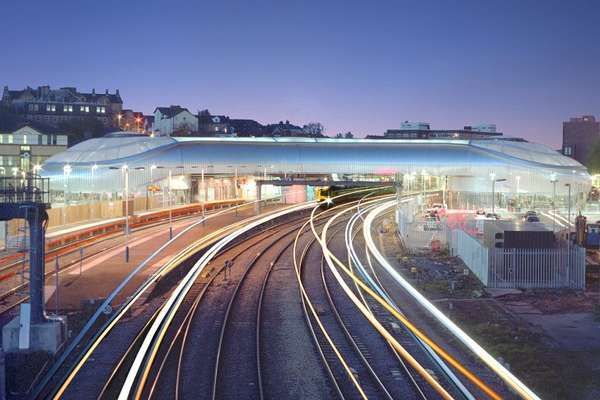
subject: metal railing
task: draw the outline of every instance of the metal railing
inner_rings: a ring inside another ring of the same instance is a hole
[[[562,288],[585,289],[585,249],[578,246],[572,246],[544,249],[545,248],[525,249],[487,248],[477,240],[461,230],[451,231],[449,247],[452,254],[460,257],[467,266],[481,281],[486,286],[492,288],[557,289]]]
[[[40,177],[39,175],[28,173],[9,177],[0,177],[0,203],[32,203],[45,204],[49,205],[49,179]]]

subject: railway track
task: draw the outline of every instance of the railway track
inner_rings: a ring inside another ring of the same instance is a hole
[[[331,396],[345,399],[364,398],[386,399],[401,398],[413,399],[439,398],[434,391],[420,388],[425,382],[413,377],[414,372],[405,365],[386,340],[370,325],[370,321],[357,310],[341,287],[339,278],[324,262],[326,253],[317,244],[316,229],[325,222],[323,234],[334,219],[323,218],[335,207],[307,220],[306,215],[291,221],[287,215],[280,223],[256,221],[221,240],[199,259],[186,276],[149,318],[118,362],[98,394],[97,399],[161,398],[259,399],[270,398],[263,381],[264,372],[276,367],[281,358],[275,362],[269,351],[269,343],[262,339],[262,306],[266,287],[274,267],[283,256],[290,252],[295,264],[308,329],[312,333],[315,346],[323,361],[323,368],[331,379]],[[340,218],[332,225],[329,239],[336,238],[347,224],[347,218]],[[246,234],[259,226],[268,230],[234,243],[228,238]],[[372,302],[368,302],[356,286],[354,292],[361,296],[373,314],[383,320],[383,315]],[[296,248],[300,237],[305,243],[300,258]],[[80,398],[76,390],[64,398]],[[233,262],[233,267],[226,267],[229,261]],[[437,384],[430,379],[426,383]]]
[[[273,231],[257,233],[254,238],[245,238],[241,244],[233,245],[229,248],[221,249],[218,256],[210,262],[206,269],[210,273],[201,275],[195,284],[191,288],[171,322],[173,329],[169,329],[164,338],[163,345],[147,362],[153,366],[146,374],[142,390],[145,398],[163,398],[163,393],[167,393],[168,398],[179,397],[181,392],[178,388],[186,389],[178,381],[184,379],[182,364],[182,358],[188,353],[184,349],[188,340],[194,336],[191,332],[194,327],[191,318],[199,305],[204,306],[210,299],[211,292],[221,292],[224,286],[232,286],[233,279],[240,279],[237,275],[238,268],[252,261],[247,259],[247,253],[267,251],[264,247],[270,247],[269,238],[283,239],[280,234],[273,235]],[[104,386],[98,393],[97,398],[116,398],[123,381],[123,373],[127,371],[131,363],[131,359],[145,334],[148,328],[142,328],[136,339],[131,341],[131,346],[117,363],[115,369]],[[222,262],[225,258],[235,261],[231,279],[224,283],[222,279]],[[291,234],[295,230],[287,225],[295,226],[295,222],[288,223],[278,227],[268,223],[266,228],[280,232],[288,227],[287,233]],[[67,392],[66,398],[78,398],[76,392]],[[268,272],[273,266],[268,262],[266,266]],[[258,263],[264,261],[266,254],[259,260],[254,260]],[[226,333],[223,337],[224,348],[227,341]],[[242,268],[242,270],[253,271],[248,264],[248,268]],[[247,276],[248,282],[254,281],[253,277]],[[239,252],[231,257],[232,251]],[[222,362],[226,362],[227,357],[223,357]],[[258,349],[255,344],[252,349]],[[291,237],[287,245],[291,244]],[[273,243],[280,242],[276,239]],[[232,312],[231,318],[235,317]]]
[[[167,340],[168,345],[160,363],[155,362],[157,368],[149,374],[149,389],[140,392],[143,398],[190,398],[233,399],[238,398],[259,399],[266,398],[263,382],[263,369],[270,367],[261,361],[267,346],[261,338],[262,308],[265,289],[273,268],[293,243],[293,237],[302,222],[290,222],[259,236],[254,243],[231,256],[228,252],[222,254],[214,262],[223,264],[225,260],[232,260],[238,268],[232,269],[230,277],[225,281],[223,267],[199,290],[190,291],[185,303],[192,306],[183,306],[179,312],[185,314],[172,323],[174,334],[170,337],[179,336],[180,341]],[[203,337],[203,342],[192,347],[191,338]]]
[[[427,398],[415,382],[412,371],[403,368],[403,363],[382,337],[371,327],[369,323],[356,309],[333,281],[331,274],[324,266],[324,258],[314,238],[305,246],[298,264],[300,268],[299,274],[307,294],[317,311],[319,322],[315,321],[316,317],[307,310],[305,317],[317,346],[326,365],[337,392],[338,397],[351,399],[356,398],[375,398],[388,399],[395,398],[418,399]],[[352,382],[349,372],[355,376],[357,382]],[[338,228],[333,236],[339,233],[344,228]],[[336,345],[334,350],[329,339]]]
[[[133,329],[137,332],[143,328],[134,322],[140,318],[129,319],[125,316],[135,310],[134,305],[152,310],[160,307],[156,301],[148,303],[148,293],[155,287],[159,287],[163,277],[188,258],[204,248],[208,248],[236,230],[248,225],[256,225],[258,220],[263,220],[273,214],[279,214],[283,212],[275,210],[267,213],[267,217],[263,216],[254,216],[202,236],[191,244],[180,250],[179,254],[172,256],[170,261],[151,274],[142,285],[135,290],[107,319],[101,315],[106,304],[111,304],[121,292],[125,286],[133,277],[167,248],[171,242],[164,244],[127,275],[96,311],[77,336],[67,347],[54,364],[46,373],[34,390],[33,398],[61,398],[65,397],[81,398],[72,395],[69,389],[80,374],[81,370],[91,373],[90,379],[80,381],[86,388],[83,393],[99,393],[101,388],[96,388],[98,381],[97,374],[86,367],[88,361],[93,359],[92,355],[97,358],[111,353],[120,354],[119,346],[112,348],[108,352],[98,351],[107,338],[113,337],[111,343],[119,344],[128,339],[130,345],[136,340],[128,334],[113,336],[113,331],[116,326],[127,325],[124,329]],[[200,221],[190,226],[173,238],[175,240],[198,224],[203,223]],[[211,268],[207,268],[205,273],[212,273]],[[225,212],[230,210],[223,210],[212,216]],[[126,348],[121,351],[126,352]],[[118,360],[113,363],[118,364]]]
[[[222,273],[224,267],[220,261],[229,249],[225,249],[213,263],[218,267],[211,268],[204,277],[198,281],[189,296],[193,299],[179,326],[184,328],[177,329],[165,351],[158,356],[162,360],[158,366],[148,390],[148,398],[155,397],[166,390],[158,386],[161,379],[169,379],[169,371],[176,371],[175,381],[180,381],[181,362],[193,315],[201,301],[206,291]],[[110,399],[116,397],[124,377],[123,371],[131,361],[132,354],[136,351],[148,329],[160,309],[158,309],[136,336],[111,373],[97,397],[99,399]],[[244,242],[244,249],[229,259],[234,262],[246,250],[257,245],[264,238],[258,234],[253,237],[247,238]],[[172,384],[173,390],[168,392],[169,397],[179,398],[179,384]],[[176,357],[177,362],[173,361]]]

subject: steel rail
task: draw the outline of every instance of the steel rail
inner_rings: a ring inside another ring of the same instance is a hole
[[[354,351],[359,357],[366,369],[369,375],[376,385],[386,398],[393,400],[393,398],[389,391],[385,386],[361,350],[352,336],[347,326],[343,320],[333,299],[331,294],[325,271],[325,260],[324,255],[321,255],[320,270],[321,279],[328,303],[329,303],[334,316],[344,335]],[[341,227],[338,232],[342,229]]]
[[[303,225],[297,233],[293,250],[293,254],[294,266],[302,300],[304,305],[305,317],[312,333],[315,345],[318,347],[322,358],[327,366],[329,375],[340,398],[345,398],[337,382],[333,373],[326,360],[321,347],[316,336],[316,333],[310,321],[310,315],[312,315],[329,345],[342,365],[343,369],[362,398],[366,399],[367,397],[365,393],[350,367],[326,330],[313,305],[302,282],[301,271],[305,254],[312,242],[308,243],[303,252],[299,264],[297,257],[297,245],[300,235],[305,228],[310,225],[314,226],[315,213],[320,204],[330,202],[326,201],[321,203],[312,210],[310,220]],[[372,189],[352,191],[346,195],[364,192]],[[330,212],[342,206],[338,205],[326,211]],[[311,313],[309,314],[306,309],[306,304]]]
[[[449,363],[481,389],[485,393],[493,399],[498,399],[501,397],[497,394],[476,376],[414,326],[408,319],[398,312],[361,280],[352,273],[338,258],[325,248],[327,254],[329,259],[328,263],[335,273],[339,274],[333,263],[337,264],[340,269],[347,275],[357,282],[366,292],[387,310],[397,319],[431,347],[445,360]],[[404,355],[405,351],[389,333],[386,329],[381,326],[375,319],[373,323],[376,327],[384,336],[389,337],[396,348]],[[429,373],[423,370],[418,364],[413,365],[422,376],[429,376]],[[412,366],[414,360],[410,355],[406,354],[406,358]],[[425,379],[433,385],[438,384],[430,377]],[[361,312],[363,311],[362,305],[356,298],[356,303]],[[348,210],[345,210],[331,219],[334,220]],[[353,293],[349,292],[349,296],[354,299]]]
[[[310,202],[281,211],[277,212],[253,222],[221,239],[214,245],[195,263],[186,276],[176,288],[172,294],[167,300],[165,306],[152,326],[141,347],[138,352],[119,395],[119,399],[127,399],[134,389],[134,398],[140,398],[145,379],[147,379],[146,370],[143,366],[146,363],[155,355],[157,346],[159,345],[164,337],[164,333],[175,313],[192,284],[200,274],[210,259],[222,248],[227,244],[242,234],[266,222],[285,215],[312,207],[314,203]],[[141,371],[143,375],[137,377]]]
[[[181,325],[173,339],[172,339],[166,352],[163,356],[160,366],[151,386],[148,398],[152,397],[155,388],[159,380],[164,366],[175,344],[177,339],[181,333],[181,327],[185,325],[177,363],[175,390],[175,399],[179,398],[179,384],[180,380],[182,359],[191,322],[195,311],[203,298],[205,293],[209,288],[215,279],[225,267],[221,267],[204,286],[200,293],[196,296]],[[251,248],[261,244],[261,242],[256,243],[252,243],[244,247],[244,249],[231,258],[232,262]],[[220,250],[215,257],[219,256],[236,247],[241,244],[233,243]],[[291,224],[298,220],[305,219],[302,217],[288,221],[282,222],[275,225],[278,227],[283,227]],[[266,232],[262,230],[253,234],[249,237],[245,238],[244,243],[248,242],[250,238],[262,236]],[[270,227],[269,230],[273,229],[275,227]]]
[[[386,291],[375,273],[368,249],[365,244],[365,254],[372,273],[374,274],[375,280],[370,276],[359,259],[349,232],[353,231],[355,223],[360,219],[364,221],[363,215],[378,205],[374,204],[364,210],[360,210],[352,217],[352,221],[349,225],[349,231],[346,238],[347,247],[349,248],[352,260],[348,265],[352,273],[352,261],[358,268],[360,274],[378,294],[401,314],[401,310]],[[464,397],[469,400],[474,400],[475,398],[463,384],[455,374],[433,350],[410,330],[406,331],[425,351],[433,363],[439,367],[441,371]],[[416,387],[419,387],[417,383],[397,351],[393,348],[393,344],[388,342],[396,354],[400,363],[405,371],[410,377]],[[359,293],[363,292],[357,282],[353,281]],[[407,194],[402,202],[410,201],[411,194]],[[362,295],[361,296],[364,304],[369,308],[368,304]],[[354,233],[355,237],[359,231]]]
[[[341,211],[332,217],[325,225],[319,236],[313,226],[310,226],[315,236],[320,244],[326,259],[328,267],[334,275],[345,292],[352,301],[371,323],[384,337],[392,342],[396,348],[409,363],[438,393],[443,399],[452,399],[452,396],[432,377],[430,373],[421,366],[403,346],[399,344],[396,340],[381,324],[378,320],[371,316],[366,308],[350,289],[342,278],[337,269],[334,267],[332,259],[334,258],[339,261],[329,250],[327,246],[327,231],[330,225],[334,223],[337,218],[354,208],[352,207]]]
[[[434,317],[443,325],[481,360],[521,396],[526,399],[541,399],[536,394],[494,358],[473,339],[469,336],[451,320],[447,317],[420,293],[393,268],[386,259],[379,251],[375,245],[371,233],[371,225],[375,217],[396,204],[396,202],[392,201],[379,206],[369,213],[365,221],[365,226],[363,230],[364,237],[370,251],[382,267],[388,271],[393,278]],[[495,392],[489,393],[481,387],[480,388],[489,395],[499,397]],[[431,347],[442,356],[434,346]]]
[[[156,256],[186,233],[206,220],[214,218],[241,207],[247,206],[257,202],[253,202],[229,208],[204,217],[181,231],[170,240],[157,249],[129,273],[98,308],[75,338],[56,361],[32,393],[32,398],[38,398],[46,388],[47,385],[74,350],[80,346],[82,341],[96,323],[104,310],[135,276],[151,262]],[[110,330],[140,296],[160,277],[162,272],[166,270],[165,266],[147,278],[145,282],[134,292],[129,301],[122,304],[117,311],[109,318],[83,347],[73,365],[69,367],[67,372],[58,385],[54,385],[49,396],[58,399],[65,390],[101,340],[107,335]]]
[[[143,336],[147,330],[149,326],[155,318],[160,308],[153,313],[153,314],[144,327],[136,336],[136,337],[118,363],[113,370],[110,377],[105,383],[103,388],[101,392],[98,396],[98,399],[102,398],[112,381],[123,365],[125,360],[128,356],[136,347],[135,343],[139,341]],[[222,270],[224,268],[222,267],[214,273],[209,281],[206,285],[207,288],[210,284]],[[253,236],[258,236],[265,232],[258,232],[257,234],[245,239],[247,241],[253,238]],[[229,250],[229,248],[224,248],[221,253],[223,253]],[[251,247],[255,244],[250,244],[247,248]],[[234,256],[233,259],[237,258],[237,256]]]
[[[361,204],[364,199],[370,195],[363,197],[357,206],[357,213],[354,214],[349,221],[346,226],[345,234],[346,238],[346,243],[348,250],[348,265],[351,271],[353,263],[359,270],[363,270],[363,266],[359,259],[354,246],[353,240],[359,231],[352,233],[354,229],[354,226],[358,219],[363,219],[362,215],[365,211],[361,210]],[[401,356],[390,341],[386,340],[386,342],[389,346],[405,374],[407,376],[415,391],[421,399],[426,400],[427,398],[422,389],[416,380],[413,374],[404,361]],[[364,292],[357,283],[353,281],[357,292],[360,296],[361,300],[370,313],[375,317],[372,308],[364,294]],[[368,206],[366,210],[371,209]],[[413,336],[415,340],[419,339]]]

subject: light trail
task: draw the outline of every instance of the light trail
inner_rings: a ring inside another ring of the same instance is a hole
[[[311,215],[310,219],[299,229],[295,239],[292,251],[292,256],[297,279],[303,300],[308,306],[321,331],[340,362],[344,370],[363,399],[368,399],[364,391],[353,372],[325,328],[314,307],[304,287],[300,273],[300,266],[297,261],[297,254],[296,250],[299,238],[306,227],[314,219],[314,214]],[[308,248],[308,246],[303,250],[302,259],[303,259]],[[318,204],[313,211],[319,207]],[[325,202],[330,203],[327,199]],[[341,207],[339,206],[335,206],[334,208]]]
[[[127,400],[131,394],[137,377],[141,371],[141,376],[134,394],[136,399],[141,398],[143,386],[148,374],[149,368],[167,329],[177,310],[191,287],[210,260],[224,247],[233,240],[242,234],[269,221],[281,216],[312,207],[316,203],[310,202],[281,211],[259,219],[229,234],[214,245],[198,260],[182,280],[169,297],[152,324],[137,353],[119,394],[118,400]]]
[[[373,280],[358,257],[351,234],[354,230],[354,225],[360,220],[364,220],[363,215],[367,213],[378,205],[376,204],[372,205],[362,211],[359,204],[357,211],[352,217],[347,225],[346,234],[345,238],[347,247],[351,256],[351,262],[349,259],[349,266],[356,265],[360,274],[379,295],[382,298],[399,313],[402,314],[401,310],[379,283]],[[468,400],[475,400],[475,398],[454,373],[430,346],[409,330],[409,334],[413,335],[414,340],[418,341],[419,343],[427,353]],[[368,263],[373,273],[375,273],[367,246],[365,244],[365,252]],[[366,305],[362,291],[358,290],[361,297]],[[411,201],[411,198],[400,200],[403,202]],[[358,289],[359,285],[354,282]],[[358,234],[357,230],[354,235]]]
[[[443,399],[453,399],[447,391],[432,377],[430,373],[421,366],[404,347],[400,345],[397,341],[381,324],[360,301],[342,279],[337,270],[333,265],[332,259],[334,259],[345,268],[341,262],[330,252],[326,245],[326,232],[328,227],[336,220],[334,219],[357,206],[351,207],[337,214],[327,222],[321,237],[317,232],[314,223],[314,214],[318,208],[318,206],[313,209],[309,222],[314,235],[316,239],[320,244],[328,266],[338,281],[338,282],[356,306],[376,329],[380,332],[384,338],[392,343],[394,347],[407,361],[432,387]],[[368,202],[369,203],[380,201],[379,198]],[[331,200],[344,196],[342,195]],[[349,274],[354,275],[350,272]]]
[[[403,315],[399,313],[369,287],[357,277],[334,255],[324,246],[323,251],[328,253],[333,261],[350,277],[357,283],[370,295],[385,308],[391,313],[417,336],[431,347],[448,362],[490,397],[494,399],[502,398],[497,394],[482,381],[446,352],[439,346],[420,331],[408,320]],[[315,230],[313,228],[313,233],[317,235]],[[349,211],[349,208],[343,212]],[[368,319],[370,318],[365,315]]]
[[[348,286],[333,264],[333,255],[329,250],[327,246],[327,231],[336,218],[347,212],[351,208],[342,211],[331,218],[326,222],[320,237],[314,228],[313,231],[315,237],[319,237],[318,241],[321,245],[325,259],[330,270],[346,294],[367,319],[384,338],[392,343],[394,347],[402,356],[434,389],[443,399],[454,399],[431,375],[428,371],[424,369],[403,346],[389,333],[356,296]],[[311,229],[315,226],[311,223]]]
[[[342,270],[365,290],[370,295],[375,299],[418,336],[434,349],[447,361],[490,397],[497,400],[502,398],[483,382],[451,356],[447,353],[421,332],[413,325],[404,316],[400,314],[358,278],[336,257],[331,252],[326,246],[322,246],[324,254],[329,258],[328,264],[335,276],[341,278],[332,262],[335,262]],[[383,336],[393,344],[395,349],[408,361],[441,396],[449,395],[429,373],[424,369],[418,363],[389,333],[368,311],[360,306],[364,306],[348,288],[347,294],[350,298],[364,315]],[[324,232],[332,221],[351,209],[347,209],[339,213],[331,219],[325,227]],[[342,287],[348,287],[344,282],[339,282]],[[326,243],[325,239],[321,238],[319,243]],[[313,234],[318,235],[314,229]]]
[[[365,240],[368,246],[369,250],[386,271],[420,304],[428,311],[457,338],[522,397],[526,399],[530,399],[541,400],[538,396],[522,382],[494,358],[474,340],[469,336],[451,320],[447,317],[419,292],[394,269],[383,255],[379,251],[374,243],[371,232],[371,226],[375,218],[383,212],[396,205],[396,201],[392,201],[383,204],[377,207],[368,214],[364,225],[363,232]]]
[[[103,325],[91,343],[77,360],[75,365],[57,387],[53,388],[53,399],[60,399],[78,372],[89,358],[93,352],[116,324],[151,285],[159,278],[173,269],[186,257],[201,247],[208,245],[229,230],[248,223],[248,219],[235,223],[212,232],[193,244],[181,251],[168,263],[149,277],[145,281],[130,298],[130,300],[121,306],[110,320]],[[192,229],[205,221],[219,216],[237,208],[249,205],[265,199],[229,208],[207,216],[184,229],[151,254],[134,269],[127,276],[113,291],[99,307],[69,346],[49,371],[33,396],[37,397],[72,351],[76,348],[84,337],[89,331],[106,308],[122,290],[131,279],[151,262],[159,254],[176,240]],[[254,216],[251,220],[259,218],[261,216]]]

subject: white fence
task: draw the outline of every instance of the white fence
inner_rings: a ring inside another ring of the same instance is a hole
[[[460,257],[474,274],[487,286],[493,288],[568,288],[581,289],[585,288],[585,249],[578,246],[544,249],[518,249],[486,248],[479,241],[460,230],[452,230],[449,247],[453,255]]]
[[[415,217],[414,215],[407,214],[406,210],[397,210],[396,215],[396,219],[398,230],[398,234],[408,250],[428,249],[437,246],[446,248],[448,236],[450,232],[446,224],[440,221],[424,221]]]
[[[455,229],[451,231],[449,243],[449,248],[452,254],[461,258],[467,266],[479,279],[485,286],[489,286],[489,250],[478,241],[463,231]]]

